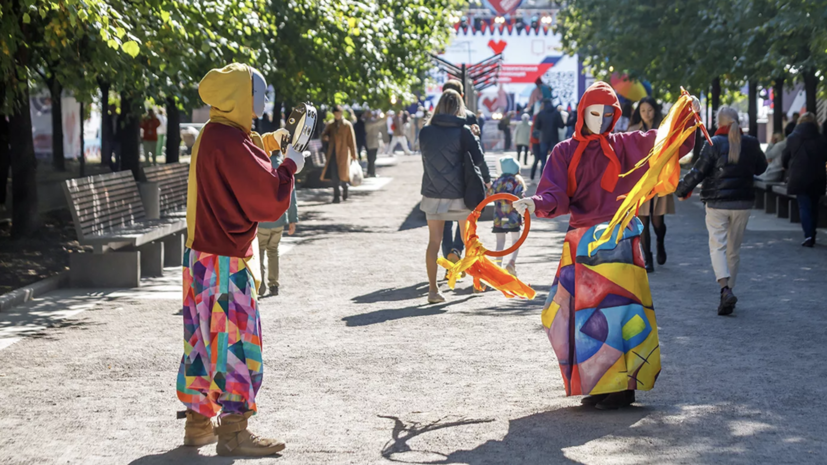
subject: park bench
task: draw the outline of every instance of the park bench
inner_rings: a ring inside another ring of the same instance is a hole
[[[755,201],[754,208],[763,210],[767,213],[775,214],[777,209],[777,201],[776,199],[777,195],[772,190],[772,186],[784,184],[780,182],[769,182],[758,179],[754,179]]]
[[[186,218],[188,180],[190,165],[185,163],[172,163],[145,168],[144,172],[147,182],[152,183],[156,183],[159,190],[160,218],[166,218],[172,217],[179,218]]]
[[[786,184],[773,185],[771,189],[776,198],[776,213],[779,218],[789,218],[792,223],[800,223],[800,218],[798,204],[796,197],[788,194]]]
[[[141,276],[161,276],[164,266],[180,265],[183,254],[183,234],[186,229],[186,219],[180,218],[148,219],[135,181],[130,171],[66,180],[64,190],[74,222],[79,243],[93,247],[93,253],[70,254],[70,282],[73,287],[139,287]]]

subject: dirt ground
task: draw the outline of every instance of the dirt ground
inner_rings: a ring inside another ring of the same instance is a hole
[[[827,463],[827,423],[823,418],[827,366],[823,361],[827,312],[827,247],[802,250],[798,232],[782,228],[749,230],[744,243],[736,314],[728,318],[716,316],[717,287],[710,269],[703,213],[696,200],[678,203],[678,214],[667,219],[669,262],[650,276],[662,345],[663,371],[654,390],[640,393],[635,407],[610,413],[579,406],[579,399],[565,397],[557,363],[540,322],[540,313],[558,262],[567,219],[536,221],[518,262],[519,274],[539,292],[534,301],[511,301],[494,292],[474,296],[466,279],[441,305],[427,305],[424,258],[427,229],[418,209],[421,163],[418,157],[403,157],[399,165],[379,172],[394,179],[378,191],[356,191],[348,202],[331,206],[328,190],[305,195],[299,209],[302,219],[293,249],[283,258],[281,296],[261,301],[265,376],[257,401],[261,411],[250,421],[253,432],[282,437],[289,445],[281,456],[257,461],[216,457],[214,445],[198,450],[182,447],[183,421],[176,420],[175,379],[181,355],[180,275],[171,274],[162,282],[135,291],[59,291],[12,315],[0,314],[0,343],[4,329],[16,331],[20,340],[0,350],[0,464],[385,464],[389,463],[538,464],[577,463],[600,464]],[[49,309],[86,309],[65,319],[51,319]],[[22,330],[27,324],[45,328],[29,335]]]
[[[55,275],[68,269],[70,253],[77,253],[87,249],[79,245],[70,213],[65,209],[41,214],[42,227],[35,235],[14,241],[10,239],[11,223],[0,223],[0,294],[5,293]]]

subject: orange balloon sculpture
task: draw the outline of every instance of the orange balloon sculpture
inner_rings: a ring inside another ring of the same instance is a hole
[[[518,249],[526,239],[530,228],[530,212],[525,212],[525,227],[519,240],[511,247],[502,251],[490,251],[484,248],[477,234],[477,222],[485,206],[493,201],[502,200],[515,201],[520,199],[512,194],[503,193],[490,196],[483,200],[467,218],[465,238],[466,253],[464,257],[456,263],[452,263],[442,257],[438,258],[438,264],[448,270],[448,287],[454,290],[456,282],[463,272],[473,277],[475,289],[482,291],[488,285],[500,291],[508,298],[517,298],[533,299],[536,294],[534,290],[501,267],[492,262],[488,257],[500,257],[508,255]]]

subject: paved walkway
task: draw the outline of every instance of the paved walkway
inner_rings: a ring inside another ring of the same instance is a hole
[[[212,445],[198,450],[181,447],[183,422],[176,420],[175,378],[181,353],[180,274],[177,270],[139,290],[92,292],[62,290],[0,317],[0,463],[120,464],[229,463],[283,464],[456,463],[482,464],[631,463],[825,463],[827,427],[823,413],[827,367],[824,361],[827,285],[827,248],[801,249],[799,232],[759,213],[745,240],[735,317],[716,316],[717,287],[709,264],[702,210],[696,200],[678,203],[678,215],[668,218],[669,263],[651,276],[663,351],[663,371],[655,390],[641,394],[635,408],[606,413],[580,407],[578,398],[565,398],[555,359],[540,323],[540,311],[557,265],[566,220],[536,221],[518,262],[519,274],[539,291],[534,302],[509,301],[494,292],[474,296],[467,280],[441,305],[425,305],[424,218],[417,208],[421,168],[419,157],[401,157],[400,164],[380,170],[388,184],[354,190],[352,199],[340,205],[329,204],[329,191],[302,191],[299,230],[283,263],[281,296],[261,301],[266,379],[259,396],[260,414],[251,422],[253,431],[282,436],[289,446],[280,458],[244,461],[215,457]]]

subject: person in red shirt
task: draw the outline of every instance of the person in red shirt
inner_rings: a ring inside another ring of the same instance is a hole
[[[217,453],[221,456],[263,456],[275,454],[285,448],[283,441],[258,437],[247,431],[247,421],[257,410],[256,397],[263,380],[261,323],[257,303],[261,280],[256,237],[259,222],[278,221],[290,206],[295,174],[303,168],[305,158],[290,146],[286,150],[286,158],[278,168],[273,168],[269,156],[281,148],[283,129],[261,136],[251,130],[253,118],[263,116],[267,85],[260,72],[244,64],[232,64],[223,68],[211,70],[199,84],[199,95],[210,107],[210,118],[193,145],[188,186],[187,222],[188,238],[184,255],[183,286],[184,354],[181,360],[177,383],[177,396],[187,406],[184,445],[203,446],[217,441]],[[219,426],[213,430],[211,418],[220,415]]]
[[[146,118],[142,120],[140,126],[142,130],[142,143],[145,159],[150,162],[150,156],[153,165],[157,164],[158,146],[157,142],[158,138],[157,130],[161,123],[157,117],[153,109],[149,109]]]

